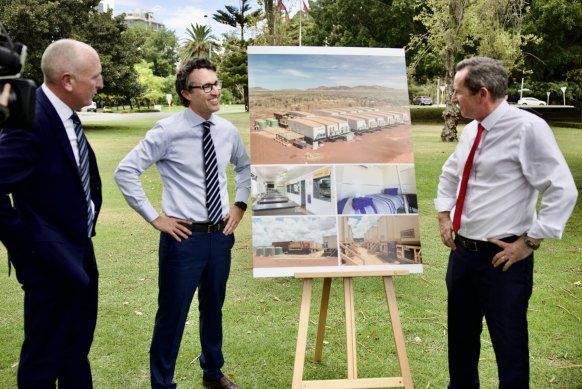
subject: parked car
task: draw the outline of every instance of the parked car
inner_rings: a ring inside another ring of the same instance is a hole
[[[545,105],[547,104],[543,101],[533,97],[524,97],[520,99],[517,102],[518,105],[529,105],[536,106]]]
[[[416,105],[431,105],[433,104],[432,99],[430,96],[418,96],[413,99],[413,104]]]
[[[81,107],[81,112],[96,112],[97,109],[96,104],[95,102],[91,102],[91,104],[82,108]]]

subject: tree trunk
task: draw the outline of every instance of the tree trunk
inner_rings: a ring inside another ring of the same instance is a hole
[[[451,142],[458,141],[457,132],[457,124],[459,120],[459,115],[460,113],[457,107],[452,103],[453,85],[455,62],[455,53],[451,50],[447,50],[446,53],[445,65],[446,69],[445,80],[445,104],[446,106],[443,112],[444,122],[444,126],[441,133],[441,140],[444,142]]]

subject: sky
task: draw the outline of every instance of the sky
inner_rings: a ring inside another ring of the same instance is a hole
[[[262,246],[271,246],[273,241],[284,241],[288,240],[299,241],[313,241],[322,244],[324,236],[337,235],[336,219],[335,216],[325,216],[321,217],[253,217],[252,221],[253,235],[253,244],[255,247]]]
[[[219,39],[224,32],[234,31],[234,28],[218,23],[212,19],[212,15],[218,10],[224,10],[226,5],[231,5],[240,8],[240,0],[120,0],[114,0],[114,15],[139,9],[153,13],[155,20],[165,25],[167,29],[174,30],[179,40],[186,38],[186,29],[192,24],[210,25],[213,34]],[[288,7],[290,13],[299,7],[299,0],[283,0],[284,4]],[[251,9],[255,10],[259,8],[256,0],[250,0]]]
[[[350,87],[366,85],[366,86],[377,85],[397,89],[406,90],[407,86],[405,59],[403,50],[390,49],[343,48],[331,47],[323,48],[302,47],[271,48],[264,50],[260,46],[249,50],[249,88],[259,87],[272,90],[291,89],[306,89],[321,86],[333,87],[338,86],[346,86]]]

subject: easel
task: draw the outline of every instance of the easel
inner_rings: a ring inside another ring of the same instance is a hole
[[[348,272],[344,271],[319,273],[296,273],[294,277],[304,279],[293,376],[292,389],[345,389],[399,387],[413,389],[412,379],[405,348],[405,343],[399,316],[393,284],[392,276],[409,274],[408,270],[395,270],[393,271],[368,271]],[[366,378],[357,378],[356,339],[353,288],[352,277],[382,276],[392,325],[394,339],[401,373],[400,377]],[[344,278],[344,288],[347,348],[348,379],[303,381],[303,375],[313,283],[313,278],[324,278],[317,333],[314,360],[320,363],[322,355],[323,344],[331,284],[332,277]]]

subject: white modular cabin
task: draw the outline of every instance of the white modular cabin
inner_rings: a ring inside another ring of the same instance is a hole
[[[314,116],[312,113],[303,111],[290,111],[285,114],[289,117],[307,117]]]
[[[350,116],[359,118],[364,119],[369,130],[373,130],[378,127],[377,118],[371,117],[366,114],[362,113],[352,113]]]
[[[326,129],[325,125],[312,121],[307,118],[295,118],[291,119],[288,119],[288,127],[293,131],[302,135],[307,138],[312,142],[321,140],[327,137],[326,133]]]
[[[348,115],[343,115],[339,117],[347,122],[351,131],[354,132],[361,132],[366,131],[368,130],[368,126],[367,122],[364,118]]]

